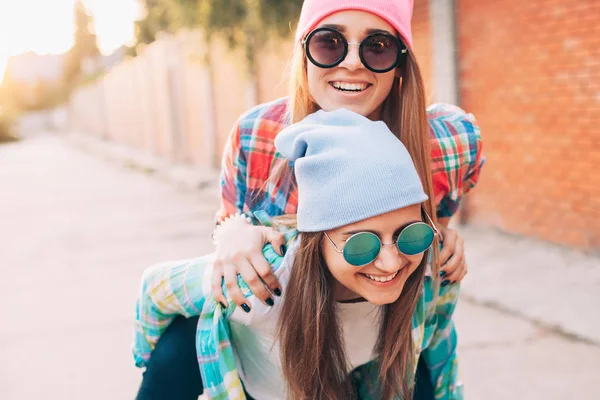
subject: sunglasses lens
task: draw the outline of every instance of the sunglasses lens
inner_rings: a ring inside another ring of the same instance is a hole
[[[433,229],[428,225],[424,223],[416,223],[409,226],[403,230],[397,240],[397,244],[399,251],[406,255],[416,255],[424,252],[432,245],[435,235]]]
[[[366,37],[362,44],[361,47],[362,56],[365,63],[370,69],[377,71],[384,71],[389,70],[395,67],[400,49],[398,41],[390,35],[382,34],[376,34]]]
[[[308,40],[306,48],[309,55],[316,63],[323,67],[335,65],[345,57],[346,46],[344,37],[338,32],[326,29],[326,30],[315,31]]]
[[[372,233],[364,232],[352,236],[346,243],[344,247],[344,259],[350,264],[356,266],[361,266],[366,265],[375,260],[379,253],[380,249],[380,242],[378,237]]]

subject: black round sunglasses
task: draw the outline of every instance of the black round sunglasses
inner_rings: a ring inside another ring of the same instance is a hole
[[[308,59],[316,66],[322,68],[332,68],[338,65],[346,58],[350,45],[359,46],[359,56],[364,66],[371,71],[377,73],[387,72],[395,68],[405,61],[408,51],[406,47],[397,37],[388,33],[378,32],[370,34],[359,43],[349,43],[344,35],[336,30],[331,28],[321,27],[310,32],[302,42]]]

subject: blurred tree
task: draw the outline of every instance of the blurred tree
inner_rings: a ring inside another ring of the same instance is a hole
[[[256,81],[256,56],[270,37],[289,36],[293,31],[292,22],[296,22],[301,10],[303,0],[139,0],[145,7],[147,12],[146,17],[137,23],[137,33],[138,43],[148,43],[156,39],[156,34],[161,31],[175,32],[182,28],[201,28],[208,41],[214,35],[222,37],[228,41],[231,47],[241,47],[245,50],[246,62],[246,71],[254,87],[252,91],[257,92]],[[206,52],[205,57],[208,64],[211,52]]]
[[[64,65],[63,78],[67,87],[71,87],[80,80],[82,72],[82,64],[87,60],[95,60],[100,54],[97,44],[96,36],[93,25],[93,17],[88,13],[82,0],[76,0],[74,8],[75,24],[74,43],[72,47],[66,55]]]
[[[259,0],[259,5],[260,9],[259,13],[261,17],[261,23],[268,28],[268,33],[274,32],[282,36],[288,36],[294,33],[296,27],[292,24],[296,24],[299,17],[302,5],[304,0]]]
[[[258,92],[256,80],[257,72],[257,56],[262,48],[273,36],[278,37],[288,36],[293,32],[291,24],[296,22],[299,16],[303,0],[198,0],[201,5],[199,17],[201,25],[209,38],[213,34],[225,35],[231,45],[243,47],[245,52],[247,72],[251,82],[251,91],[252,103],[255,104]]]
[[[274,34],[288,36],[291,32],[291,23],[296,21],[300,13],[303,0],[197,0],[199,15],[198,21],[207,34],[218,33],[226,36],[233,45],[241,45],[243,41],[250,40],[255,46],[264,43],[266,38]],[[169,0],[176,2],[193,2],[196,0]]]
[[[291,23],[298,18],[303,0],[139,0],[146,9],[146,16],[136,23],[137,39],[139,43],[150,43],[156,39],[156,34],[161,31],[174,32],[181,28],[193,28],[200,27],[208,37],[214,34],[220,35],[227,39],[232,46],[244,45],[250,43],[253,48],[264,43],[267,37],[275,34],[287,37],[291,32]]]
[[[303,0],[169,0],[174,2],[197,3],[198,23],[209,38],[215,34],[224,36],[229,42],[231,46],[238,46],[244,48],[247,63],[247,73],[253,85],[254,98],[257,92],[256,81],[256,56],[272,35],[277,37],[288,36],[292,33],[292,22],[296,22],[302,6]]]
[[[169,31],[171,27],[171,21],[168,1],[162,0],[139,0],[140,4],[145,8],[146,14],[144,18],[135,22],[135,31],[137,42],[136,47],[140,44],[149,44],[156,40],[157,33],[161,31]]]

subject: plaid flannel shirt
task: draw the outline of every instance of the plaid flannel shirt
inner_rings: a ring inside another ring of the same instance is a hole
[[[137,367],[143,367],[148,360],[159,338],[178,314],[187,317],[200,315],[196,336],[196,349],[206,396],[212,400],[245,400],[244,390],[236,367],[228,320],[236,306],[224,285],[223,290],[230,306],[223,311],[212,295],[210,281],[214,255],[208,255],[197,259],[160,264],[147,270],[143,277],[140,295],[137,301],[133,351]],[[412,332],[414,347],[414,366],[412,377],[416,372],[416,367],[419,357],[423,357],[430,371],[436,400],[462,400],[462,384],[457,381],[458,367],[456,353],[457,341],[452,316],[458,296],[459,284],[442,287],[434,305],[433,280],[426,276],[412,320]],[[378,370],[377,359],[355,369],[351,374],[359,399],[378,399]],[[276,272],[283,260],[268,243],[263,250],[265,257]],[[238,284],[247,298],[253,295],[248,286],[242,279],[238,277]],[[286,236],[288,243],[296,236],[296,231],[287,231]]]
[[[257,210],[266,211],[271,217],[286,214],[297,214],[297,196],[293,173],[288,173],[293,166],[287,167],[286,160],[276,150],[274,143],[275,136],[287,125],[286,116],[287,99],[283,98],[273,102],[260,105],[249,111],[238,120],[225,146],[222,162],[221,183],[221,206],[216,218],[221,219],[236,212],[243,212],[250,216]],[[458,107],[446,104],[434,104],[427,108],[431,145],[432,167],[432,178],[438,218],[451,217],[458,209],[461,198],[477,183],[481,167],[484,161],[481,150],[481,138],[479,128],[473,115],[466,113]],[[268,180],[273,171],[283,171],[277,184]]]

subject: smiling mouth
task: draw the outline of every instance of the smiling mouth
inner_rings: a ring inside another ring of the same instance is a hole
[[[351,83],[338,81],[328,82],[333,88],[339,91],[356,93],[361,92],[368,88],[373,84],[367,83]]]
[[[371,280],[378,282],[386,282],[390,281],[396,277],[396,275],[400,272],[399,270],[394,273],[390,275],[386,276],[376,276],[362,273],[360,274],[364,276]]]

